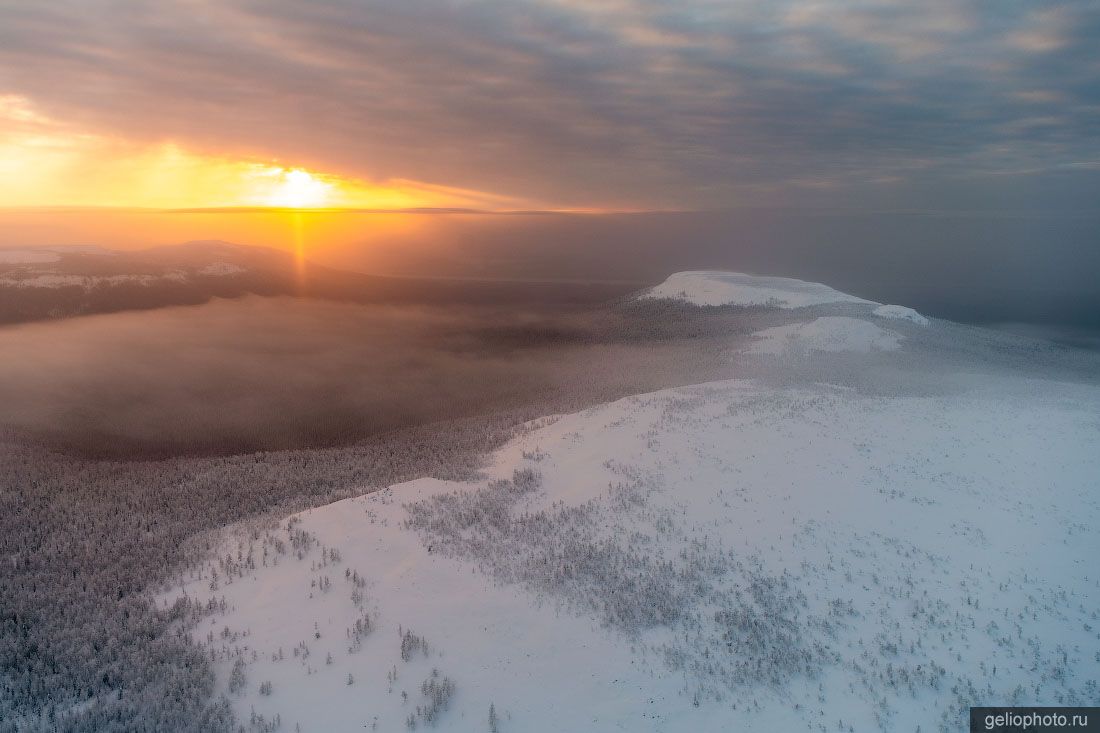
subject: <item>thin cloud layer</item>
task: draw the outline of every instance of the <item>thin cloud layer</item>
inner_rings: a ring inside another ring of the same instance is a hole
[[[168,142],[220,156],[271,157],[334,174],[369,180],[409,179],[509,195],[554,206],[714,207],[732,204],[840,200],[863,188],[958,181],[981,187],[1062,171],[1096,171],[1100,164],[1100,65],[1093,50],[1100,41],[1100,8],[1091,2],[982,2],[977,0],[765,2],[618,0],[553,0],[401,3],[361,0],[303,3],[286,0],[177,0],[152,4],[114,0],[58,0],[44,4],[0,0],[0,94],[25,96],[36,112],[94,133],[152,144]]]

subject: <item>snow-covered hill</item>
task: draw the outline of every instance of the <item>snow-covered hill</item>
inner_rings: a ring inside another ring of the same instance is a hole
[[[219,684],[246,725],[308,731],[397,730],[426,726],[458,731],[960,730],[970,704],[1089,704],[1100,696],[1100,592],[1097,478],[1100,474],[1100,387],[1008,375],[952,375],[937,386],[888,390],[793,379],[776,386],[736,379],[655,392],[536,422],[490,458],[485,480],[469,485],[422,479],[295,515],[274,526],[244,527],[226,537],[221,557],[164,595],[166,605],[183,593],[206,610],[193,633],[218,665]],[[865,316],[830,317],[790,298],[807,312],[805,322],[748,342],[786,345],[804,338],[809,359],[824,352],[889,349],[903,361],[916,346]],[[737,278],[755,297],[776,284]],[[859,301],[820,301],[826,286],[800,287],[816,304]],[[733,348],[734,358],[761,358]]]
[[[662,283],[646,290],[637,297],[643,300],[676,300],[699,306],[769,307],[783,309],[794,309],[833,304],[856,304],[876,306],[870,313],[880,318],[909,320],[919,325],[928,325],[929,320],[911,308],[897,305],[883,305],[838,291],[824,284],[783,277],[761,276],[725,271],[687,271],[672,274]]]
[[[740,273],[717,271],[689,271],[672,274],[662,283],[646,291],[639,297],[654,299],[676,299],[702,306],[770,306],[782,308],[798,308],[831,303],[867,303],[871,302],[836,290],[826,285],[789,278],[757,276]]]

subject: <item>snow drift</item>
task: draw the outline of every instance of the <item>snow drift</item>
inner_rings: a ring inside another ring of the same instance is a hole
[[[816,352],[842,352],[865,353],[873,351],[889,351],[898,349],[901,341],[901,336],[895,332],[883,329],[872,323],[856,318],[834,316],[817,318],[809,322],[792,324],[765,329],[755,334],[756,340],[746,349],[747,353],[777,355],[806,355]]]

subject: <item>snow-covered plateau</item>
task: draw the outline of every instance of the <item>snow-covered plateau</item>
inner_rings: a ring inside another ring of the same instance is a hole
[[[727,304],[803,309],[788,322],[730,342],[731,379],[636,395],[579,412],[534,420],[486,462],[483,480],[469,484],[419,479],[270,522],[257,522],[226,532],[219,557],[179,579],[159,600],[166,606],[183,594],[206,610],[191,633],[215,663],[219,685],[246,728],[301,731],[404,730],[424,727],[450,731],[961,731],[969,705],[1096,705],[1100,672],[1100,389],[1093,380],[1058,380],[1008,371],[945,368],[928,380],[911,380],[913,365],[933,362],[936,332],[953,325],[911,316],[813,283],[726,273],[678,273],[648,295],[713,306]],[[773,358],[794,348],[807,360],[846,359],[834,378]],[[771,359],[775,378],[738,378],[739,360]],[[860,382],[860,359],[899,365]]]
[[[705,306],[769,306],[781,308],[798,308],[833,303],[867,303],[871,302],[836,290],[823,284],[782,277],[771,277],[719,271],[687,271],[673,274],[660,284],[642,294],[641,298],[683,300],[694,305]]]

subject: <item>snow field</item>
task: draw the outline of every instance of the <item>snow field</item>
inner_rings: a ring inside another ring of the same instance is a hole
[[[398,730],[425,725],[460,731],[487,731],[491,704],[501,731],[775,729],[780,726],[825,730],[956,730],[969,703],[1086,704],[1097,696],[1100,589],[1093,559],[1100,553],[1095,477],[1100,474],[1100,394],[1091,387],[999,378],[964,396],[873,398],[825,384],[771,391],[742,380],[657,392],[542,421],[493,456],[485,483],[466,485],[423,479],[306,512],[273,529],[227,539],[225,558],[183,582],[183,593],[213,608],[193,633],[216,661],[225,692],[235,659],[243,659],[246,684],[230,697],[241,720],[260,730],[278,715],[283,730]],[[431,723],[416,713],[432,707],[422,690],[432,679],[454,681],[454,693]],[[401,659],[401,634],[410,630],[427,641],[428,652]],[[355,622],[366,615],[373,629],[354,644]]]

